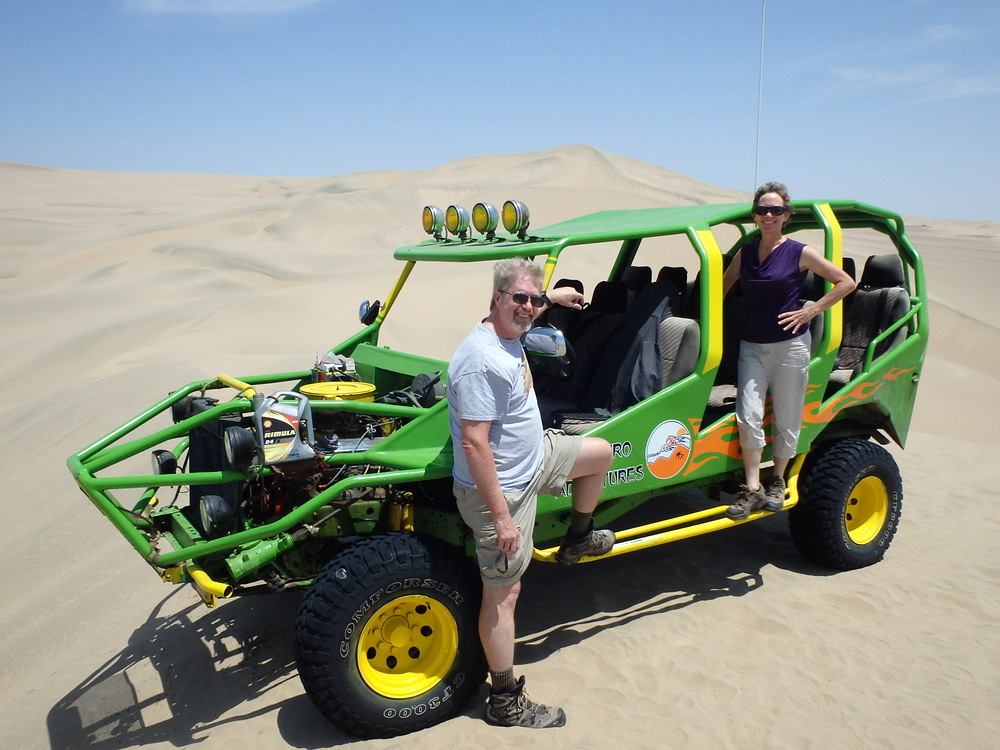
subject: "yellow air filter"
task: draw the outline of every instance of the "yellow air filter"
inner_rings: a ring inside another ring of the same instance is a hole
[[[368,383],[353,381],[332,381],[314,383],[303,385],[299,391],[311,399],[324,400],[345,400],[366,401],[370,402],[374,400],[375,386]]]

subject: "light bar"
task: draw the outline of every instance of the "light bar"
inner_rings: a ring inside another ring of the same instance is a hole
[[[497,228],[501,222],[508,233],[513,234],[523,240],[530,222],[529,210],[525,204],[516,200],[507,200],[500,211],[492,204],[484,202],[476,203],[471,213],[465,208],[456,204],[451,205],[444,211],[436,206],[430,205],[423,207],[422,225],[425,232],[438,240],[445,239],[449,235],[465,240],[469,240],[470,223],[478,233],[485,235],[486,241],[495,241]]]

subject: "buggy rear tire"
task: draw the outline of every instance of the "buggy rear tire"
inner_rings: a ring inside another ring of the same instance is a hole
[[[332,723],[352,734],[367,738],[395,736],[436,724],[458,714],[482,686],[487,668],[477,632],[482,583],[472,562],[440,541],[404,533],[392,533],[363,539],[328,562],[307,591],[300,608],[296,631],[296,654],[301,682],[313,703]]]
[[[798,482],[799,502],[789,511],[789,524],[793,541],[804,556],[819,564],[839,570],[855,569],[874,564],[881,560],[895,535],[902,511],[902,484],[899,469],[891,455],[879,445],[859,438],[844,438],[823,446],[808,457]]]

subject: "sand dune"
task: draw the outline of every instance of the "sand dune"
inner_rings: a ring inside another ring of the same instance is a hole
[[[537,153],[463,159],[421,172],[374,172],[323,178],[79,172],[0,162],[0,368],[3,466],[7,475],[0,651],[5,677],[0,693],[6,745],[13,748],[232,746],[319,747],[355,744],[323,721],[303,694],[296,675],[291,642],[296,596],[231,601],[209,611],[187,589],[163,586],[73,485],[64,458],[182,384],[221,372],[240,374],[308,368],[315,354],[353,332],[359,300],[383,298],[398,270],[392,249],[422,240],[418,214],[423,205],[525,200],[538,227],[601,209],[741,201],[749,196],[588,147],[570,146]],[[474,711],[416,735],[367,744],[389,748],[599,747],[776,748],[991,748],[1000,745],[1000,580],[993,552],[1000,525],[991,488],[1000,460],[995,399],[1000,369],[1000,305],[990,283],[1000,271],[1000,225],[907,218],[911,238],[925,260],[932,303],[931,348],[906,451],[895,449],[907,491],[901,528],[883,563],[836,576],[801,560],[780,516],[722,534],[566,571],[533,565],[520,606],[518,658],[534,696],[566,706],[570,724],[553,732],[502,731],[486,726]],[[445,299],[430,276],[406,336],[422,334],[443,357],[472,323],[488,282],[473,271]]]

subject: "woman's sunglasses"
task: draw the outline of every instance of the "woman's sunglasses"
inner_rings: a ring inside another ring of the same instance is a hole
[[[754,212],[756,215],[763,216],[769,214],[769,213],[778,216],[782,215],[787,211],[787,207],[782,205],[774,206],[765,206],[759,205],[754,207]]]
[[[515,304],[524,305],[530,301],[533,308],[540,308],[544,306],[545,300],[542,296],[534,295],[530,295],[523,293],[514,293],[504,290],[498,290],[500,293],[509,295]]]

